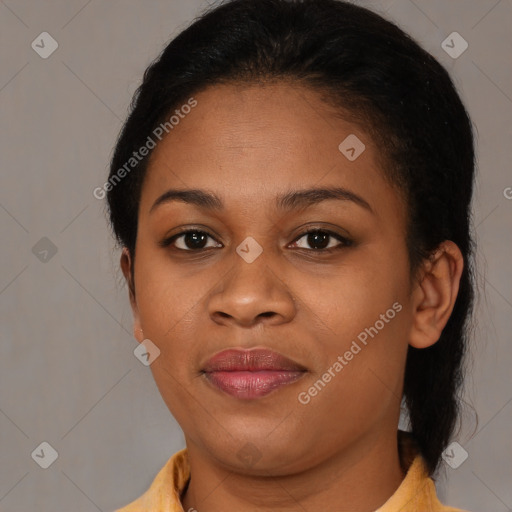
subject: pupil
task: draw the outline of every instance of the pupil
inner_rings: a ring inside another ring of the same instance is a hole
[[[203,233],[191,232],[193,233],[189,233],[185,234],[185,244],[190,248],[202,248],[201,243],[205,242],[206,238],[207,235]]]
[[[328,244],[328,239],[330,235],[326,233],[322,233],[316,232],[318,233],[310,233],[308,236],[308,242],[313,248],[320,249],[325,248]],[[320,247],[316,247],[314,246],[320,243]]]

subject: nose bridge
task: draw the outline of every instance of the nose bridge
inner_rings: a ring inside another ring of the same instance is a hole
[[[249,237],[233,249],[232,268],[223,278],[220,289],[210,298],[209,313],[215,321],[230,319],[231,321],[246,325],[265,319],[272,322],[279,322],[289,321],[294,313],[295,305],[291,292],[286,284],[278,275],[278,271],[269,259],[270,255],[257,248],[255,240]]]

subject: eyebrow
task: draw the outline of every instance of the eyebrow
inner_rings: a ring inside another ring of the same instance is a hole
[[[349,190],[341,187],[328,187],[324,188],[314,188],[291,191],[282,195],[276,197],[276,207],[280,210],[286,211],[305,208],[318,203],[328,200],[333,200],[350,201],[362,207],[372,213],[374,213],[369,203],[360,196]],[[174,189],[170,189],[160,196],[154,203],[149,211],[150,214],[161,205],[175,201],[178,201],[194,205],[200,208],[215,211],[220,211],[224,209],[224,205],[220,197],[213,193],[198,189],[190,189],[184,190]]]

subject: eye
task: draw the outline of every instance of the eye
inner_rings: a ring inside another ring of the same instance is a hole
[[[334,249],[339,249],[351,245],[352,241],[338,234],[331,231],[319,229],[316,229],[305,232],[292,243],[297,247],[301,249],[306,249],[310,251],[321,251],[328,252]],[[308,244],[314,248],[312,249],[299,244],[300,239],[305,239],[304,243]],[[336,244],[336,239],[340,243]]]
[[[212,247],[222,247],[222,244],[204,245],[208,238],[213,239],[213,237],[206,232],[198,230],[188,230],[165,239],[159,244],[162,247],[166,247],[173,245],[177,250],[188,251],[200,251]]]
[[[323,229],[314,229],[305,232],[296,239],[291,246],[297,248],[309,251],[322,252],[327,252],[352,245],[352,241],[345,237],[337,233]],[[165,239],[158,244],[162,247],[167,247],[172,245],[174,249],[181,251],[192,252],[197,252],[214,247],[222,247],[222,244],[216,242],[214,238],[205,231],[197,230],[187,230]],[[306,243],[313,247],[312,249],[300,244],[301,239],[305,239],[302,244]],[[212,239],[213,243],[208,244],[208,239]]]

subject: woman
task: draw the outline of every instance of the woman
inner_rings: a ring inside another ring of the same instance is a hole
[[[174,39],[146,72],[116,146],[106,187],[112,227],[122,249],[121,266],[128,283],[136,337],[163,398],[184,432],[187,447],[171,457],[143,496],[119,511],[191,511],[318,510],[343,512],[456,511],[438,501],[433,480],[454,429],[473,292],[470,211],[474,174],[472,123],[445,69],[396,26],[366,9],[337,0],[232,0],[210,10]],[[409,433],[398,429],[402,401],[408,412]]]

